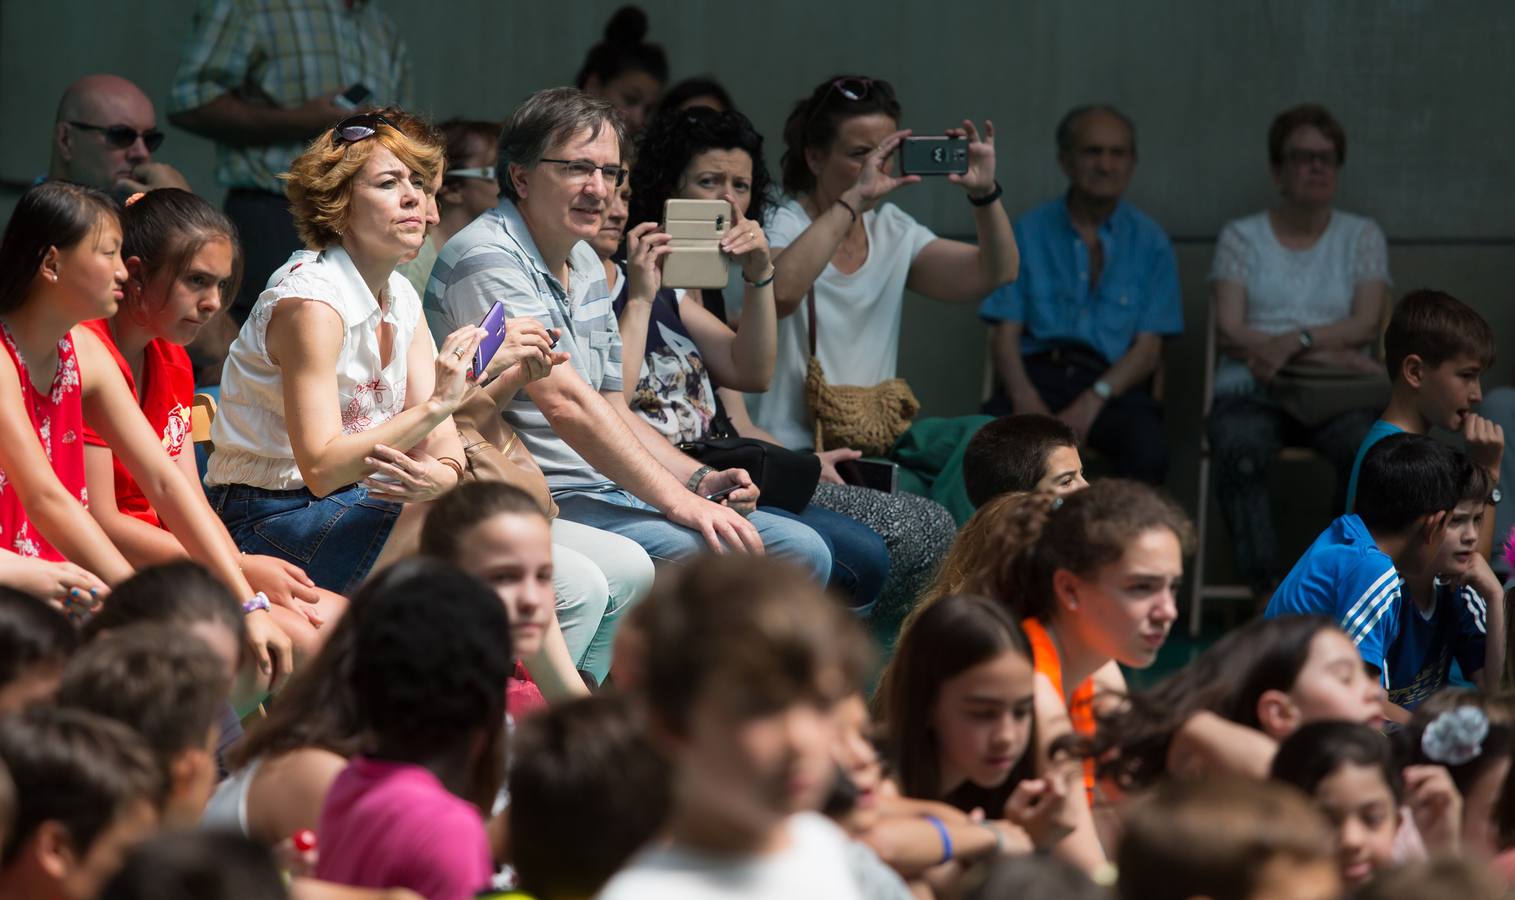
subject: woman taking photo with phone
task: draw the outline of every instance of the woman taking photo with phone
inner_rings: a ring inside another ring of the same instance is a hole
[[[374,565],[404,510],[412,536],[425,510],[417,505],[440,496],[459,482],[464,454],[451,415],[468,388],[468,368],[483,331],[472,324],[456,330],[437,351],[413,287],[394,269],[415,254],[437,214],[433,197],[443,166],[442,140],[427,124],[392,107],[351,117],[320,135],[290,167],[287,190],[298,229],[315,256],[296,255],[258,300],[228,354],[206,485],[210,500],[244,551],[277,556],[302,566],[318,586],[343,593],[357,584]]]
[[[0,333],[6,350],[0,360],[0,540],[18,555],[56,561],[68,559],[114,586],[131,576],[132,567],[88,511],[83,436],[87,427],[104,439],[177,540],[243,602],[249,641],[264,676],[278,682],[291,671],[290,641],[269,616],[267,596],[254,593],[240,569],[237,549],[192,483],[179,472],[144,417],[108,349],[83,322],[115,314],[128,275],[120,254],[123,239],[116,203],[101,192],[64,182],[50,182],[31,188],[17,204],[0,243]],[[71,590],[67,606],[77,619],[91,611],[102,592]]]
[[[904,293],[907,288],[943,302],[974,303],[1017,276],[1019,257],[1009,220],[999,198],[992,123],[986,122],[983,134],[968,120],[945,134],[966,140],[967,171],[945,176],[964,191],[975,225],[977,245],[940,238],[885,199],[897,189],[920,181],[919,175],[896,176],[896,156],[911,131],[900,129],[901,107],[889,82],[856,75],[826,80],[795,106],[785,125],[782,180],[786,197],[773,213],[767,227],[778,272],[773,287],[780,322],[777,366],[769,392],[754,399],[754,420],[788,448],[810,448],[817,438],[807,397],[807,365],[813,353],[828,384],[870,387],[895,379]],[[828,463],[855,455],[829,443],[820,450]],[[888,441],[868,450],[885,453]],[[806,309],[813,296],[813,317]],[[945,496],[934,486],[933,497]]]
[[[769,174],[762,162],[762,140],[742,113],[695,108],[656,118],[643,137],[630,181],[627,289],[620,290],[608,265],[619,313],[628,404],[674,443],[734,436],[781,443],[751,422],[741,391],[763,392],[773,376],[776,316],[771,284],[777,277],[760,223],[768,209]],[[872,624],[890,634],[951,541],[953,525],[947,511],[926,498],[822,482],[799,518],[831,541],[836,558],[832,581],[861,608],[881,599]],[[742,275],[740,313],[732,327],[724,321],[725,297],[721,290],[660,290],[660,261],[666,258],[668,236],[657,230],[669,199],[725,199],[733,209],[727,256]],[[610,220],[595,243],[603,256],[612,251],[620,233]]]

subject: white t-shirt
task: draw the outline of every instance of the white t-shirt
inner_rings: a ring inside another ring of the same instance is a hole
[[[868,256],[855,273],[845,275],[829,263],[814,284],[818,330],[817,353],[829,383],[871,386],[896,377],[903,298],[910,267],[918,253],[937,236],[897,207],[887,203],[862,215],[868,238]],[[796,312],[779,322],[776,367],[768,392],[747,396],[754,421],[791,449],[811,449],[815,438],[806,406],[804,385],[809,357],[809,334],[804,303]],[[811,219],[797,200],[789,198],[773,210],[766,230],[775,251],[788,245],[809,227]]]
[[[826,898],[830,900],[863,900],[849,869],[849,840],[837,826],[817,813],[799,813],[788,819],[789,847],[776,854],[754,858],[716,858],[678,847],[654,847],[641,853],[610,881],[598,896],[598,900],[795,900],[802,898]]]
[[[1245,323],[1251,329],[1270,334],[1313,328],[1344,320],[1350,316],[1353,293],[1358,284],[1370,281],[1390,282],[1386,240],[1380,227],[1371,219],[1333,209],[1327,227],[1315,244],[1304,250],[1289,250],[1278,241],[1266,211],[1229,222],[1218,237],[1209,280],[1242,284],[1246,291]],[[1254,383],[1250,373],[1241,361],[1223,356],[1217,368],[1215,392],[1220,395],[1249,391]]]

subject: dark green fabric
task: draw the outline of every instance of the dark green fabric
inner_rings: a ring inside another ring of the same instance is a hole
[[[994,417],[984,415],[970,415],[950,418],[918,418],[890,450],[889,459],[899,465],[898,489],[902,491],[928,497],[946,507],[960,528],[971,516],[975,508],[967,496],[963,481],[963,457],[968,443],[974,434]]]

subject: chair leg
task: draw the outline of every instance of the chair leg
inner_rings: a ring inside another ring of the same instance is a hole
[[[1198,506],[1196,526],[1196,548],[1191,585],[1190,638],[1196,638],[1200,635],[1202,623],[1202,608],[1205,592],[1205,564],[1206,560],[1210,469],[1210,457],[1208,451],[1202,449],[1198,469]]]

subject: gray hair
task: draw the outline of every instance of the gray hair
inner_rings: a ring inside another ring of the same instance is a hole
[[[550,148],[585,130],[589,131],[591,140],[597,138],[604,127],[611,127],[624,150],[626,130],[618,114],[609,102],[593,97],[576,88],[560,87],[541,90],[532,95],[515,110],[503,128],[498,148],[497,177],[502,195],[514,201],[520,199],[510,177],[509,166],[513,163],[528,169],[538,164]]]
[[[1136,157],[1137,141],[1137,133],[1135,124],[1131,119],[1117,108],[1109,104],[1088,104],[1075,107],[1066,113],[1058,123],[1055,135],[1059,157],[1073,152],[1075,139],[1074,126],[1078,119],[1089,113],[1102,112],[1115,117],[1125,125],[1131,138],[1132,157]]]

